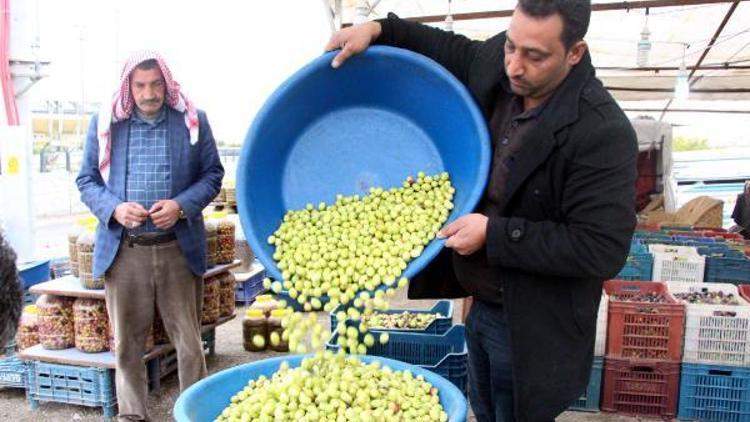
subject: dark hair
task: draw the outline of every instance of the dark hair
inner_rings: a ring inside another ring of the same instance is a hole
[[[15,333],[17,327],[23,304],[23,294],[21,285],[16,266],[16,255],[9,245],[4,239],[0,232],[0,348],[4,347],[7,341],[9,341]]]
[[[149,70],[160,67],[159,66],[157,60],[153,59],[147,59],[136,66],[137,69],[144,70]]]
[[[518,5],[524,13],[533,17],[542,18],[558,14],[561,16],[563,23],[562,41],[567,51],[577,42],[582,40],[586,33],[589,25],[591,12],[591,0],[519,0]]]

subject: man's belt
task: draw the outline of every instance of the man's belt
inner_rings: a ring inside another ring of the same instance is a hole
[[[159,234],[147,233],[139,235],[127,235],[127,240],[128,246],[133,247],[133,245],[146,246],[152,246],[167,243],[176,240],[176,236],[174,232],[169,232],[171,233]]]

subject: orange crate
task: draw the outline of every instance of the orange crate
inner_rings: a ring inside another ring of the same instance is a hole
[[[651,224],[641,223],[636,226],[636,230],[651,231],[659,231],[660,229],[660,225],[658,224]]]
[[[668,291],[666,284],[657,282],[610,280],[604,283],[605,292],[610,298],[608,316],[607,341],[606,357],[618,358],[657,359],[676,361],[681,360],[684,333],[685,309]],[[667,303],[631,302],[611,299],[613,294],[632,298],[639,295],[656,294],[664,298]]]
[[[726,232],[711,230],[700,231],[700,235],[704,237],[715,238],[722,238],[726,240],[741,240],[744,238],[738,233],[734,233]]]
[[[745,284],[741,285],[738,285],[738,289],[741,296],[743,298],[749,302],[750,302],[750,284]]]
[[[718,232],[727,233],[727,230],[723,228],[717,227],[709,227],[695,226],[694,225],[693,230],[700,231],[705,231]]]
[[[666,419],[673,418],[676,414],[679,390],[680,363],[667,361],[605,358],[604,377],[601,406],[602,411],[619,413],[636,416],[661,417]]]

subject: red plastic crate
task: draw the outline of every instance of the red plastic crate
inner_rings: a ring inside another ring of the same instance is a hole
[[[693,228],[694,230],[705,231],[717,232],[726,233],[727,231],[726,229],[717,227],[694,226]]]
[[[722,238],[726,240],[741,240],[744,238],[738,233],[733,233],[711,230],[700,231],[700,236],[712,238]]]
[[[636,229],[636,230],[651,231],[659,231],[660,229],[660,224],[649,224],[643,223],[641,224],[637,224]]]
[[[682,355],[685,315],[685,308],[668,291],[666,284],[657,282],[611,280],[604,283],[605,291],[610,298],[608,316],[607,341],[606,357],[618,358],[657,359],[679,361]],[[658,293],[669,303],[628,302],[612,300],[611,294],[630,296],[650,293]]]
[[[743,298],[749,302],[750,302],[750,284],[745,284],[741,285],[738,285],[738,290],[742,298]]]
[[[680,363],[667,361],[605,358],[604,379],[601,406],[601,411],[620,413],[635,416],[660,417],[667,419],[675,416],[677,408],[680,371]]]

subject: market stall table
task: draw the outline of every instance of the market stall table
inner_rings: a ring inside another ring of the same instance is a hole
[[[25,360],[28,368],[28,377],[27,396],[32,409],[38,407],[38,401],[52,401],[98,407],[102,407],[106,418],[114,415],[116,404],[114,392],[113,373],[116,363],[115,356],[113,352],[84,353],[74,348],[59,350],[46,350],[40,344],[23,350],[18,353],[19,358]],[[81,298],[105,300],[105,289],[85,289],[74,275],[61,278],[38,284],[32,287],[31,293]],[[147,367],[151,391],[160,389],[160,379],[177,369],[176,354],[174,347],[170,344],[156,346],[143,356]],[[204,352],[213,355],[215,342],[215,328],[233,319],[235,315],[220,318],[217,322],[201,326]],[[242,263],[238,259],[229,264],[218,265],[211,268],[204,274],[203,278],[213,277],[237,267]]]

